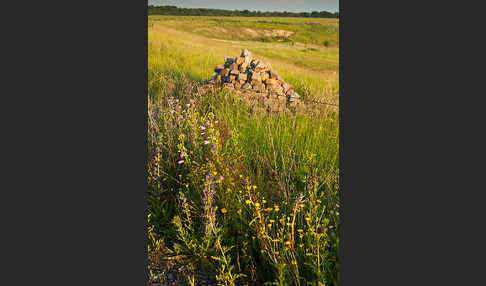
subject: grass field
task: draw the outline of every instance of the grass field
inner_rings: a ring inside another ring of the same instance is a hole
[[[215,93],[200,97],[193,91],[197,82],[210,78],[215,65],[223,63],[223,56],[238,56],[243,48],[249,49],[256,57],[265,59],[304,97],[338,104],[339,85],[338,22],[334,19],[150,16],[148,24],[149,149],[148,168],[149,252],[188,266],[195,271],[202,269],[215,271],[220,285],[312,285],[337,285],[339,253],[338,223],[339,219],[339,126],[337,110],[331,108],[319,114],[281,115],[269,116],[252,114],[245,105],[228,92],[219,90]],[[151,279],[156,281],[159,274],[152,264]],[[264,36],[274,32],[279,36]]]

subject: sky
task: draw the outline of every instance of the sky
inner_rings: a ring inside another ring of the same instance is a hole
[[[185,8],[212,8],[230,10],[237,10],[270,11],[306,12],[317,11],[324,11],[335,12],[339,11],[339,0],[148,0],[148,4],[157,6],[164,5],[170,5]]]

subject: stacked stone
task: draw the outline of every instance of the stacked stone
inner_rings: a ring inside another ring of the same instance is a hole
[[[285,82],[279,74],[269,64],[254,58],[253,59],[249,50],[243,49],[241,56],[236,58],[226,57],[224,65],[217,65],[214,70],[213,79],[217,84],[221,84],[227,87],[254,91],[259,92],[275,93],[279,95],[285,95],[297,98],[301,97],[294,91],[293,86]]]
[[[225,57],[225,63],[216,66],[214,70],[213,79],[216,85],[222,85],[225,87],[239,90],[239,94],[243,97],[250,99],[250,102],[263,102],[259,105],[264,107],[270,111],[282,111],[287,108],[294,109],[302,107],[300,96],[294,90],[293,86],[283,80],[279,73],[274,70],[269,63],[265,63],[252,57],[251,53],[247,49],[243,49],[241,55],[235,58],[229,57]]]

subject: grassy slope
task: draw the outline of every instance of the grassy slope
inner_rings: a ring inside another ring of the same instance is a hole
[[[312,50],[300,44],[290,45],[283,43],[266,43],[251,41],[232,41],[212,39],[195,34],[174,29],[174,21],[162,21],[159,16],[153,16],[159,20],[154,22],[152,17],[149,17],[149,68],[158,65],[159,69],[172,70],[183,70],[193,79],[201,80],[210,78],[214,66],[223,62],[223,56],[235,56],[239,55],[243,47],[248,48],[254,55],[267,61],[283,76],[286,81],[295,86],[297,92],[309,98],[327,101],[333,103],[338,103],[339,85],[339,78],[338,74],[339,62],[338,48],[328,48],[321,46],[313,46]]]
[[[151,16],[151,19],[157,21],[163,21],[167,27],[190,32],[198,31],[202,35],[213,38],[226,39],[230,39],[249,40],[253,39],[262,40],[260,30],[274,30],[272,29],[291,31],[295,33],[289,37],[289,40],[300,43],[322,45],[327,41],[327,46],[337,46],[339,43],[339,34],[338,19],[312,18],[272,18],[250,17],[216,17],[194,16]],[[247,33],[246,28],[253,29],[256,33]],[[215,35],[214,31],[218,31]]]

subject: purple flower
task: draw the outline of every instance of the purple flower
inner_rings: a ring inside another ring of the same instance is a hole
[[[183,164],[184,162],[184,160],[181,160],[176,163],[180,164]]]
[[[214,151],[216,148],[216,146],[213,145],[212,148]]]
[[[206,140],[203,142],[205,145],[209,144],[209,142],[210,141]]]
[[[178,103],[179,101],[179,99],[174,100]]]
[[[195,104],[193,103],[192,107],[195,108]]]
[[[190,106],[190,104],[185,104],[187,105],[185,106],[189,108]]]
[[[173,101],[169,99],[168,102],[171,107],[173,105]]]
[[[188,155],[186,154],[188,153],[183,152],[185,153],[181,153],[180,156],[182,158],[183,158]]]
[[[204,126],[200,126],[200,130],[205,130],[206,128]]]
[[[181,108],[178,104],[178,106],[176,106],[176,110],[179,111],[181,110]]]
[[[220,180],[224,180],[224,176],[220,176]]]
[[[207,127],[211,126],[210,125],[209,121],[207,121],[206,124]]]

